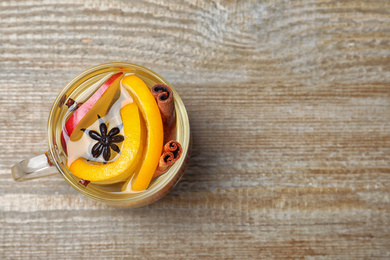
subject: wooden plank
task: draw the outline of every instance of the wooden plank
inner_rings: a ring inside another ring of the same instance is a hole
[[[388,259],[390,255],[390,29],[390,1],[204,1],[83,1],[71,0],[21,1],[1,0],[0,6],[0,159],[0,259],[153,259],[157,258],[178,259]],[[111,61],[133,62],[155,70],[175,86],[187,106],[193,135],[193,155],[186,175],[170,194],[154,204],[138,209],[114,209],[84,197],[75,191],[59,176],[20,183],[14,182],[9,174],[11,165],[25,158],[40,154],[46,149],[46,121],[51,105],[60,89],[78,73],[92,66]]]

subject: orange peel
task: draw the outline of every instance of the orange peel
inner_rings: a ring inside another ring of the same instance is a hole
[[[133,177],[128,179],[122,188],[122,191],[127,192],[136,192],[144,190],[148,187],[156,169],[161,155],[163,144],[163,126],[160,111],[154,98],[148,87],[146,85],[140,78],[134,75],[125,75],[122,80],[122,84],[129,92],[135,102],[136,102],[145,122],[146,133],[146,141],[143,160]]]

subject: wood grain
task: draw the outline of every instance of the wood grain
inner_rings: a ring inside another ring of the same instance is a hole
[[[215,0],[155,1],[70,0],[22,1],[1,0],[0,5],[0,159],[0,259],[271,259],[390,259],[390,1],[264,1],[260,0],[230,1]],[[151,68],[165,77],[177,89],[188,109],[193,135],[193,156],[185,176],[172,192],[161,200],[144,208],[120,210],[95,202],[77,193],[59,176],[21,183],[13,182],[10,173],[11,165],[25,158],[40,154],[46,150],[46,121],[51,105],[60,89],[78,73],[94,65],[112,61],[132,62]]]

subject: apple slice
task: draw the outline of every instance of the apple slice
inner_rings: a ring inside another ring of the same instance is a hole
[[[119,72],[111,76],[93,95],[74,112],[66,122],[61,134],[61,140],[64,150],[67,151],[66,147],[68,142],[71,136],[73,141],[78,140],[82,135],[82,131],[76,131],[81,129],[81,125],[86,125],[84,121],[86,121],[87,115],[91,112],[96,112],[99,107],[99,103],[103,103],[110,102],[115,93],[119,89],[120,81],[123,76],[123,72]]]

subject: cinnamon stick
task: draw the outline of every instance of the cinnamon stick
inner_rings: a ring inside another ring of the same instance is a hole
[[[77,109],[84,103],[79,102],[79,103],[74,100],[70,98],[69,98],[66,103],[66,104],[72,111]]]
[[[90,181],[82,179],[80,179],[79,183],[85,187],[87,187],[87,186],[90,182]]]
[[[176,117],[174,100],[173,96],[173,92],[171,88],[164,84],[160,83],[152,86],[151,92],[155,99],[159,108],[163,123],[164,133],[164,143],[165,143],[172,139],[176,125]]]
[[[172,140],[165,144],[163,148],[163,152],[160,158],[158,166],[154,174],[153,178],[157,177],[166,172],[172,165],[175,162],[181,157],[182,152],[182,148],[179,142]]]

